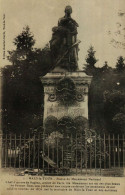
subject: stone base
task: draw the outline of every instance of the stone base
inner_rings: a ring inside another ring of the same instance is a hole
[[[49,116],[53,116],[59,119],[65,116],[67,116],[73,118],[73,119],[79,116],[82,116],[88,119],[88,91],[91,80],[92,77],[88,76],[83,72],[82,71],[78,71],[76,72],[52,72],[47,74],[43,77],[41,77],[41,80],[43,84],[44,88],[44,120]],[[72,105],[68,106],[63,105],[57,100],[56,99],[56,88],[59,81],[66,77],[67,79],[67,77],[71,79],[75,83],[77,94],[81,96],[79,97],[83,97],[83,99],[76,101],[77,102]],[[54,98],[50,98],[51,97],[52,97]]]

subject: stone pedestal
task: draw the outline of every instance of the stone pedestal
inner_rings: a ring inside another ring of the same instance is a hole
[[[44,88],[44,114],[43,123],[47,117],[52,116],[56,117],[58,120],[65,116],[74,119],[77,117],[82,116],[87,119],[88,119],[88,94],[89,86],[91,82],[91,77],[86,75],[84,72],[80,71],[75,71],[77,72],[52,72],[47,74],[43,77],[41,77],[41,80],[43,84]],[[56,94],[56,88],[58,84],[59,81],[64,78],[68,78],[71,79],[74,83],[76,87],[76,100],[74,104],[68,106],[66,105],[61,104],[57,99]]]

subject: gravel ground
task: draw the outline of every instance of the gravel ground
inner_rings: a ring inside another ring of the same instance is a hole
[[[92,170],[88,169],[87,170],[85,169],[81,169],[83,170],[78,169],[76,170],[77,169],[72,169],[70,170],[70,174],[71,176],[75,175],[82,176],[82,175],[85,176],[96,176],[111,177],[124,177],[125,175],[125,167],[124,169],[122,168],[113,168],[109,169],[96,169],[96,172],[95,169],[90,169]],[[11,168],[3,168],[2,170],[1,168],[1,173],[5,175],[19,175],[27,169]],[[43,171],[41,170],[40,169],[41,174],[39,175],[43,175]],[[37,172],[37,168],[35,171],[31,170],[36,173]],[[28,174],[23,174],[26,175]],[[30,173],[29,174],[30,176]]]

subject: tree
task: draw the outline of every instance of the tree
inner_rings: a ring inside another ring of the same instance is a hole
[[[93,75],[95,71],[96,67],[95,66],[96,62],[98,61],[95,56],[96,51],[94,51],[94,47],[92,46],[91,46],[90,47],[87,52],[88,52],[88,54],[86,58],[86,60],[87,64],[85,64],[84,71],[87,75]]]
[[[108,66],[108,62],[106,60],[104,64],[101,68],[97,68],[96,69],[95,64],[97,61],[95,57],[95,52],[93,48],[92,46],[88,51],[88,56],[86,57],[86,61],[87,63],[85,67],[85,71],[88,75],[92,75],[93,76],[89,91],[89,120],[90,128],[97,130],[95,131],[101,134],[103,131],[112,133],[113,131],[116,132],[116,125],[117,127],[119,126],[115,123],[120,124],[120,120],[121,120],[123,125],[124,123],[124,116],[119,115],[120,111],[120,108],[125,104],[124,100],[125,96],[124,95],[125,91],[124,88],[125,84],[125,80],[124,76],[125,70],[124,60],[123,57],[119,57],[117,63],[117,71],[114,69]],[[105,92],[107,93],[108,90],[108,94],[105,98]],[[122,128],[120,130],[122,133]]]
[[[103,66],[101,68],[97,68],[95,69],[89,91],[89,119],[90,127],[96,130],[100,134],[105,131],[106,132],[110,131],[109,132],[113,130],[113,125],[111,128],[110,122],[115,113],[114,114],[114,109],[111,109],[109,112],[108,105],[107,107],[105,101],[104,96],[104,92],[106,91],[110,91],[111,94],[113,90],[121,90],[121,85],[122,87],[124,82],[122,76],[122,82],[121,79],[116,73],[115,75],[114,69],[108,66],[108,62],[105,62]],[[111,117],[107,117],[107,115],[111,113],[113,110],[113,116]],[[120,85],[118,85],[119,83],[120,81]],[[116,96],[118,95],[117,93]],[[109,122],[108,120],[109,118]]]
[[[9,50],[9,54],[8,58],[13,65],[6,66],[2,69],[3,81],[3,91],[2,108],[3,116],[2,114],[3,124],[3,132],[9,131],[18,133],[31,131],[31,128],[36,128],[42,125],[43,117],[42,119],[43,111],[43,88],[42,84],[40,80],[40,76],[45,75],[51,66],[50,50],[47,44],[44,49],[33,48],[35,42],[34,38],[28,26],[14,39],[14,43],[17,49],[10,51]]]
[[[125,106],[125,91],[115,90],[111,91],[111,90],[109,91],[105,91],[104,94],[104,118],[106,123],[106,127],[108,131],[108,132],[113,133],[123,133],[123,128],[125,132],[125,115],[123,111],[123,109]]]
[[[107,61],[105,61],[103,67],[102,65],[101,70],[103,74],[108,73],[111,71],[112,71],[112,70],[111,66],[110,68]]]
[[[125,114],[123,113],[117,113],[113,118],[113,120],[112,118],[114,128],[116,133],[119,133],[124,134],[125,132]]]
[[[23,28],[23,30],[14,40],[14,42],[13,42],[16,47],[16,50],[10,51],[9,52],[8,60],[14,65],[14,64],[17,65],[17,63],[18,63],[27,59],[29,54],[33,49],[33,47],[35,43],[34,36],[30,31],[30,30],[29,26],[25,26],[27,27]]]
[[[119,57],[118,57],[116,65],[116,71],[119,73],[125,70],[125,65],[124,61],[125,59],[121,56]]]
[[[32,50],[33,47],[35,43],[34,36],[30,31],[30,30],[29,26],[25,26],[27,27],[23,28],[23,30],[14,40],[14,42],[13,42],[17,49],[18,50],[22,50],[27,52],[28,51]]]

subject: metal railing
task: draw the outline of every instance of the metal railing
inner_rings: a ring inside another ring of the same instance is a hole
[[[125,167],[125,140],[124,135],[102,135],[104,136],[96,135],[87,137],[86,135],[80,134],[76,134],[75,136],[71,135],[62,136],[62,138],[58,133],[55,137],[51,135],[47,135],[42,133],[37,133],[39,134],[19,135],[13,134],[9,134],[3,135],[2,140],[2,167],[7,168],[7,167],[20,168],[32,168],[43,169],[47,173],[53,171],[59,172],[60,169],[69,169],[70,171],[75,170],[75,173],[81,172],[81,173],[85,171],[86,175],[88,170],[90,171],[94,169],[96,175],[96,170],[100,170],[100,176],[103,169],[110,169],[111,167],[118,168]]]

